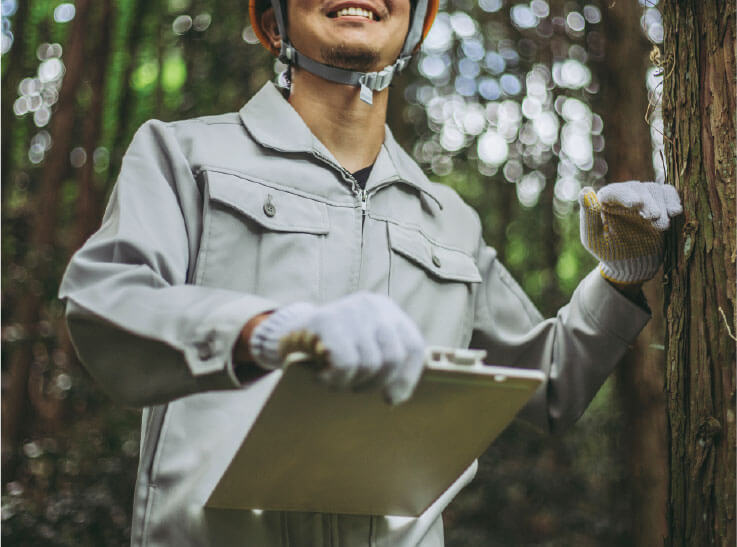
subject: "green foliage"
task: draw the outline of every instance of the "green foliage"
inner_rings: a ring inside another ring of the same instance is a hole
[[[159,75],[159,68],[158,61],[154,59],[149,59],[142,62],[133,73],[131,81],[132,88],[139,94],[147,94],[153,91]]]
[[[182,87],[186,81],[187,77],[187,67],[179,51],[172,51],[165,59],[162,68],[162,86],[165,92],[171,94],[177,93]]]

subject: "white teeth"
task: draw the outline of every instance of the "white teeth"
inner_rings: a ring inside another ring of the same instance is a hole
[[[337,11],[336,14],[337,17],[346,16],[359,16],[364,17],[370,20],[374,20],[373,12],[361,8],[355,7],[350,7],[348,8],[344,8]]]

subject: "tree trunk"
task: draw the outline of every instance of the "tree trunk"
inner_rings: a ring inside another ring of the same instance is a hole
[[[541,301],[545,303],[545,307],[550,307],[550,312],[544,310],[547,317],[566,302],[561,301],[560,291],[554,276],[560,252],[560,236],[556,228],[556,220],[554,210],[554,180],[548,179],[540,195],[540,207],[539,214],[541,221],[539,227],[539,236],[541,244],[541,249],[539,267],[547,274],[544,278]]]
[[[668,180],[679,188],[685,211],[669,237],[665,267],[667,273],[665,290],[668,434],[670,455],[667,546],[735,545],[735,326],[735,0],[670,0],[664,3],[664,97],[663,102]]]
[[[624,425],[621,442],[626,468],[626,487],[630,505],[632,544],[636,546],[660,545],[665,535],[666,465],[664,374],[665,356],[663,351],[664,323],[662,312],[662,277],[658,276],[642,288],[653,312],[651,321],[619,365],[616,374],[616,394],[623,417]],[[640,28],[641,8],[636,0],[628,0],[609,4],[603,11],[603,25],[606,47],[605,63],[600,68],[602,115],[606,141],[605,158],[609,167],[607,181],[653,180],[651,132],[645,118],[648,107],[646,76],[650,45]]]
[[[111,160],[109,171],[111,175],[107,185],[111,187],[120,168],[125,150],[130,142],[132,133],[132,122],[136,96],[131,84],[131,80],[137,61],[138,51],[144,43],[144,22],[157,3],[147,0],[135,0],[129,34],[126,38],[126,43],[130,44],[130,52],[125,58],[123,75],[121,80],[123,89],[117,108],[117,129],[113,138],[110,153]]]
[[[76,93],[81,81],[85,61],[84,46],[91,0],[77,0],[76,5],[76,14],[67,43],[66,72],[60,92],[58,106],[51,123],[51,135],[54,146],[45,163],[41,176],[38,195],[34,198],[38,204],[30,236],[31,246],[25,261],[32,278],[43,283],[47,282],[50,269],[51,253],[55,240],[61,183],[68,168],[75,114]],[[13,320],[22,326],[26,338],[18,342],[10,356],[2,403],[2,424],[3,460],[11,453],[23,429],[19,425],[29,419],[28,378],[33,357],[32,346],[35,339],[43,300],[40,284],[39,289],[30,291],[18,305]]]
[[[9,191],[13,184],[9,177],[13,163],[11,156],[13,127],[17,123],[13,107],[17,94],[18,85],[24,72],[24,65],[23,61],[26,55],[26,41],[24,37],[24,29],[27,22],[30,2],[20,2],[15,15],[12,19],[13,30],[16,35],[10,51],[3,57],[3,64],[7,67],[3,72],[2,93],[2,118],[3,136],[0,146],[0,179],[4,182],[0,185],[3,207],[7,202],[7,198]]]
[[[113,13],[111,0],[104,0],[100,8],[97,24],[99,41],[91,55],[92,62],[88,67],[90,71],[90,83],[92,91],[92,98],[90,107],[84,123],[84,147],[87,157],[87,161],[81,169],[77,204],[75,228],[72,243],[74,251],[81,245],[99,224],[100,212],[100,196],[95,184],[94,159],[94,152],[98,145],[102,129],[106,73],[111,46]]]

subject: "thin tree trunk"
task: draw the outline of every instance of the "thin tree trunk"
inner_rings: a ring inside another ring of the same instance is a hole
[[[91,0],[76,0],[76,14],[68,39],[66,51],[66,73],[61,87],[58,105],[51,122],[51,135],[54,147],[48,156],[41,176],[39,194],[33,199],[37,204],[37,211],[32,224],[31,243],[26,262],[32,278],[44,283],[48,278],[57,222],[58,201],[62,180],[67,171],[75,116],[76,93],[81,81],[85,60],[85,39]],[[4,446],[3,457],[11,453],[23,429],[19,426],[29,418],[28,378],[33,357],[32,346],[43,302],[43,294],[39,290],[29,292],[17,307],[15,321],[23,327],[25,339],[17,343],[10,356],[7,377],[2,404],[2,437]]]
[[[91,56],[92,60],[89,66],[91,72],[90,81],[92,92],[92,99],[89,111],[85,119],[84,132],[84,148],[88,159],[80,171],[79,194],[77,204],[77,214],[73,239],[74,249],[78,248],[86,239],[99,223],[100,195],[95,185],[94,162],[94,152],[98,144],[102,130],[107,62],[111,50],[113,10],[111,0],[104,0],[100,13],[98,24],[100,40]]]
[[[670,456],[666,546],[735,546],[735,307],[735,0],[670,0],[664,3],[664,117],[668,179],[681,191],[685,213],[671,232],[665,266],[668,277],[665,290],[668,433]]]
[[[14,163],[11,156],[13,139],[9,138],[12,134],[16,119],[13,107],[17,93],[17,88],[24,70],[23,61],[27,45],[24,35],[24,28],[27,23],[29,7],[30,2],[19,2],[17,11],[12,20],[15,37],[12,47],[3,60],[3,64],[7,63],[7,68],[4,72],[2,86],[2,126],[3,136],[1,144],[0,174],[2,203],[7,203],[8,193],[13,183],[9,180],[8,176]]]
[[[651,320],[634,345],[618,366],[616,374],[616,394],[623,417],[622,447],[626,469],[626,485],[630,506],[632,544],[636,546],[660,545],[665,535],[666,464],[664,374],[665,356],[663,351],[664,327],[662,312],[662,277],[658,275],[644,286],[645,295],[653,312]],[[641,9],[637,0],[624,0],[605,6],[602,27],[605,33],[606,55],[600,70],[602,115],[606,141],[605,158],[609,167],[607,181],[652,180],[654,175],[651,157],[652,146],[649,127],[645,119],[648,106],[646,85],[649,45],[640,28]]]
[[[157,25],[156,29],[157,37],[157,51],[158,73],[155,90],[155,114],[157,118],[166,119],[164,112],[164,84],[163,84],[165,60],[166,33],[171,31],[169,26],[165,23],[169,21],[166,17],[166,4],[162,1],[159,5],[159,13],[157,19]]]
[[[539,266],[547,274],[544,280],[541,300],[551,311],[544,314],[547,316],[563,305],[554,275],[559,256],[560,244],[560,236],[556,226],[556,220],[554,206],[554,180],[547,180],[540,196],[540,207],[539,212],[541,220],[539,227],[539,235],[541,243],[541,252]]]
[[[136,65],[138,47],[143,43],[143,35],[145,20],[156,3],[149,0],[135,0],[134,11],[131,20],[131,30],[126,43],[131,45],[131,51],[125,62],[125,70],[122,78],[123,92],[117,108],[117,130],[115,134],[110,152],[111,163],[109,171],[112,175],[110,179],[110,185],[114,181],[120,168],[123,154],[130,141],[131,120],[135,98],[135,94],[130,83],[132,75]]]

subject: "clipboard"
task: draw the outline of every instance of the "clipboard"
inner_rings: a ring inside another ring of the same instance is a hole
[[[308,366],[293,364],[273,373],[281,375],[234,457],[210,494],[205,506],[209,508],[296,511],[366,515],[418,516],[438,498],[508,425],[545,379],[542,371],[484,365],[484,351],[429,348],[424,372],[411,399],[398,406],[387,405],[376,390],[365,392],[335,391],[319,382]]]

